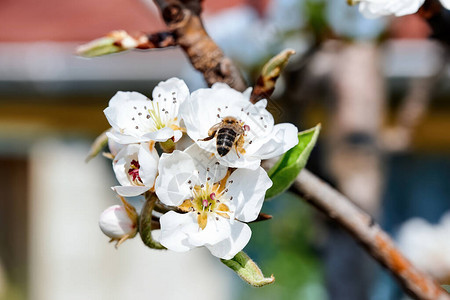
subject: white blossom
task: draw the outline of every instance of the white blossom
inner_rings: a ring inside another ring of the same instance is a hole
[[[141,144],[130,144],[120,150],[114,158],[112,164],[116,177],[120,184],[120,186],[112,187],[119,195],[127,197],[140,195],[153,187],[157,173],[159,159],[159,155],[153,145],[155,143],[143,143]]]
[[[421,7],[425,0],[357,0],[354,2],[359,3],[359,10],[365,17],[370,18],[376,18],[382,16],[392,15],[398,16],[402,16],[416,13],[420,7]]]
[[[404,254],[408,258],[420,269],[430,274],[435,278],[443,283],[447,283],[450,278],[450,211],[442,217],[440,224],[433,225],[422,219],[416,218],[410,220],[403,224],[399,232],[398,237],[399,247]]]
[[[216,158],[194,144],[183,152],[176,150],[171,154],[162,154],[159,165],[159,175],[156,181],[155,190],[160,201],[169,206],[176,206],[182,213],[171,211],[163,215],[160,219],[161,228],[160,243],[171,250],[179,252],[187,251],[193,248],[203,246],[207,247],[214,256],[225,259],[231,259],[237,253],[243,249],[250,239],[251,231],[246,223],[256,219],[263,204],[265,192],[273,184],[264,170],[260,167],[255,170],[245,169],[238,169],[231,173],[228,168],[220,164]]]
[[[172,78],[160,83],[152,91],[153,100],[137,92],[117,92],[114,97],[110,100],[109,105],[104,111],[106,117],[114,130],[107,132],[107,136],[118,143],[123,144],[137,143],[151,141],[164,142],[171,138],[176,142],[182,135],[182,128],[180,128],[180,119],[178,116],[179,107],[189,96],[189,91],[184,81],[176,78]]]
[[[450,0],[440,0],[441,4],[447,9],[449,10],[450,8]]]
[[[263,99],[253,105],[249,100],[251,88],[243,93],[237,91],[222,83],[216,83],[210,88],[200,89],[192,93],[190,99],[184,102],[179,111],[184,121],[188,135],[203,149],[214,154],[221,164],[230,167],[255,169],[259,168],[262,159],[275,157],[285,152],[298,143],[297,129],[294,125],[286,123],[274,125],[273,116],[266,110],[267,100]],[[219,155],[216,144],[217,138],[206,141],[201,140],[208,137],[208,131],[214,126],[220,123],[227,117],[231,117],[239,122],[239,127],[243,133],[240,147],[236,137],[235,144],[226,155]]]
[[[137,232],[137,215],[134,210],[128,210],[123,206],[119,205],[115,205],[106,209],[100,216],[99,222],[99,226],[102,232],[107,236],[111,238],[111,241],[117,241],[116,247],[126,239],[131,238],[135,236]]]

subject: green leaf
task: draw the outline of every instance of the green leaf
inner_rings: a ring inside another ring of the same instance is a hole
[[[284,154],[273,167],[269,170],[268,174],[273,183],[272,187],[266,192],[266,199],[272,198],[280,194],[289,188],[295,180],[300,171],[304,168],[311,152],[317,140],[321,127],[320,123],[313,128],[300,132],[298,136],[299,141],[297,145]]]
[[[441,287],[444,289],[450,294],[450,285],[442,285]]]
[[[235,255],[232,259],[228,260],[221,259],[222,263],[223,263],[234,271],[245,281],[249,284],[255,287],[261,287],[272,283],[276,280],[272,274],[270,278],[265,278],[261,270],[253,260],[251,260],[249,256],[242,251]]]
[[[127,50],[126,48],[118,46],[115,38],[109,37],[104,37],[97,39],[81,46],[77,48],[77,54],[81,56],[90,58],[115,53],[121,52]]]
[[[108,137],[106,136],[106,132],[110,130],[109,129],[105,131],[97,137],[91,146],[90,150],[85,160],[85,162],[89,162],[92,158],[96,157],[106,146],[108,143]]]

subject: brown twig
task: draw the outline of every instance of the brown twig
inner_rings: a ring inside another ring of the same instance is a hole
[[[449,294],[443,289],[428,275],[416,269],[399,251],[395,246],[389,235],[384,232],[371,216],[360,209],[347,198],[310,172],[305,169],[301,171],[294,184],[300,195],[307,201],[321,211],[327,216],[337,222],[345,229],[381,264],[390,270],[400,283],[407,293],[415,299],[426,300],[450,300]]]
[[[182,48],[190,60],[194,68],[201,72],[209,86],[217,82],[224,82],[240,91],[245,90],[246,86],[245,82],[238,69],[229,58],[225,57],[224,53],[210,37],[203,26],[200,16],[201,8],[200,1],[190,0],[178,1],[180,0],[155,0],[154,2],[159,6],[163,18],[169,29],[174,35],[176,44]]]

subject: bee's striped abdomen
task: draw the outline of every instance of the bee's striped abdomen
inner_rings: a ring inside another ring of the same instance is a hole
[[[229,152],[235,141],[237,135],[235,131],[229,128],[221,128],[217,133],[216,145],[218,153],[220,156],[224,156]]]

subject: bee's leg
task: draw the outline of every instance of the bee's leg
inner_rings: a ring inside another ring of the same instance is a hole
[[[217,130],[216,129],[217,125],[213,126],[208,132],[208,137],[207,137],[203,139],[198,139],[198,141],[208,141],[214,138],[216,134]]]
[[[242,134],[235,143],[234,145],[235,147],[238,158],[240,158],[239,152],[241,154],[245,154],[246,151],[245,150],[243,147],[244,143],[244,137]]]
[[[208,141],[214,138],[215,134],[214,132],[214,134],[207,137],[203,139],[198,139],[198,141]]]

